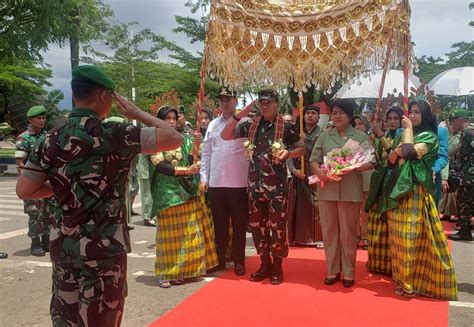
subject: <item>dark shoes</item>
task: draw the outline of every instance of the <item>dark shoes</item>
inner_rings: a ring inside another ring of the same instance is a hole
[[[326,277],[324,281],[324,284],[327,285],[332,285],[336,283],[336,282],[340,280],[340,273],[339,273],[334,277]]]
[[[154,221],[150,220],[144,220],[144,225],[150,227],[156,227],[156,225]]]
[[[0,259],[4,259],[8,258],[8,254],[3,252],[0,252]]]
[[[264,266],[262,265],[255,273],[251,274],[250,281],[255,282],[259,282],[264,280],[265,279],[270,277],[271,268],[268,266]]]
[[[31,248],[30,251],[31,255],[39,257],[41,256],[45,256],[45,252],[43,248],[43,246],[40,240],[40,238],[32,238]]]
[[[255,282],[263,281],[265,279],[269,277],[272,285],[278,285],[283,282],[282,259],[283,258],[279,258],[273,257],[273,265],[270,256],[262,256],[261,258],[262,262],[259,270],[251,275],[250,281]]]
[[[278,285],[282,283],[283,281],[282,261],[284,259],[275,257],[274,256],[273,261],[271,277],[271,284],[274,285]]]
[[[235,273],[237,276],[241,276],[245,275],[246,271],[244,264],[236,263],[235,262],[235,266],[234,269]]]
[[[470,226],[464,227],[463,225],[457,233],[449,235],[448,236],[449,239],[455,241],[472,241],[473,239],[470,228]]]
[[[354,284],[354,280],[349,280],[343,279],[342,282],[343,286],[347,288],[351,288]]]

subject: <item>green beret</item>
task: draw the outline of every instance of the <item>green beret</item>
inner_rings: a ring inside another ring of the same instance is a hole
[[[123,123],[125,119],[121,117],[114,116],[110,116],[112,117],[109,117],[103,120],[104,123],[110,122]]]
[[[469,116],[469,114],[467,110],[460,109],[456,109],[450,114],[449,118],[450,120],[458,118],[468,118]]]
[[[102,86],[110,90],[115,90],[116,86],[108,75],[101,69],[97,66],[93,65],[82,65],[76,67],[72,69],[72,81],[88,82]]]
[[[45,115],[46,113],[46,108],[43,106],[34,106],[30,108],[27,113],[27,117],[30,118],[35,117],[41,115]]]

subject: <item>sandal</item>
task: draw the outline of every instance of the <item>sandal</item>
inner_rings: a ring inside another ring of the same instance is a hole
[[[413,292],[408,292],[405,290],[404,290],[402,286],[397,286],[394,291],[396,295],[400,296],[411,297],[415,297],[416,295],[416,293],[412,291]]]
[[[158,286],[161,288],[170,288],[172,286],[170,282],[171,281],[165,280],[161,280],[160,282],[159,280]]]

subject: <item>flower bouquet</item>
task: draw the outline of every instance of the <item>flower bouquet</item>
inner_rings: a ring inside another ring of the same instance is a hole
[[[331,181],[339,181],[343,178],[340,176],[359,167],[374,160],[374,152],[372,147],[368,141],[360,143],[351,139],[341,148],[336,148],[331,151],[324,157],[324,161],[321,167]],[[315,175],[309,176],[309,184],[320,182],[320,179]]]

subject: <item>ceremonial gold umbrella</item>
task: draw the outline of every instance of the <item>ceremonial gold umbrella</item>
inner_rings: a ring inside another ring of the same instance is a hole
[[[231,0],[213,0],[211,3],[209,25],[207,31],[202,76],[208,74],[218,79],[222,84],[238,90],[243,84],[259,83],[263,82],[277,86],[289,86],[301,94],[313,83],[319,91],[330,92],[337,81],[350,79],[364,72],[403,65],[407,78],[412,56],[409,23],[410,11],[408,0]],[[302,99],[300,95],[300,113],[302,118]]]

